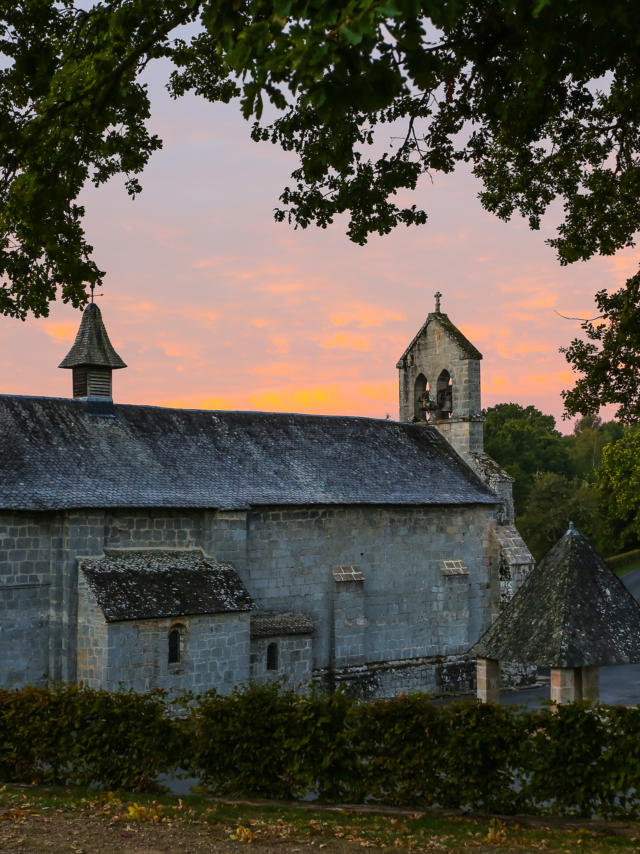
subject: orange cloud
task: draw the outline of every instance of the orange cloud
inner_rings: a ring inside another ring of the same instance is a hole
[[[273,336],[270,340],[272,345],[267,351],[268,353],[275,354],[281,354],[289,352],[290,348],[289,341],[285,337],[281,336]]]
[[[237,399],[229,395],[225,396],[215,396],[202,398],[201,396],[191,395],[192,396],[169,399],[165,400],[162,405],[170,407],[192,409],[223,410],[233,410],[238,408]]]
[[[302,291],[306,288],[303,284],[296,282],[289,283],[280,283],[268,285],[258,285],[252,288],[252,290],[257,291],[277,294],[278,293],[290,293]]]
[[[396,382],[382,382],[378,383],[365,383],[359,389],[363,398],[387,404],[390,400],[394,402],[398,394]]]
[[[503,392],[514,388],[514,383],[505,377],[503,376],[495,376],[490,378],[488,382],[483,382],[483,391],[490,394],[493,393]]]
[[[221,313],[213,311],[208,311],[200,307],[199,307],[181,309],[176,312],[182,316],[201,325],[208,327],[215,321],[219,319]]]
[[[180,358],[195,361],[199,360],[200,354],[198,347],[192,341],[172,341],[168,342],[160,340],[156,344],[169,358]]]
[[[79,323],[61,323],[52,322],[43,324],[44,331],[55,340],[60,341],[72,341],[74,340],[78,330]]]
[[[341,312],[334,313],[330,317],[330,322],[335,326],[339,326],[354,325],[360,328],[375,327],[379,327],[390,321],[405,321],[405,316],[397,312],[374,306],[363,304],[352,304],[349,308]]]
[[[497,336],[505,336],[509,334],[508,330],[497,330],[494,324],[459,324],[458,327],[468,340],[476,344],[487,339],[492,341]]]
[[[318,386],[314,388],[287,388],[277,391],[266,391],[251,398],[251,405],[260,409],[270,411],[282,411],[316,413],[330,413],[344,410],[345,404],[345,391],[339,386],[333,385],[331,386]]]
[[[224,260],[222,256],[215,256],[207,258],[199,259],[193,262],[192,267],[195,269],[204,269],[220,265],[220,263]]]
[[[498,285],[500,291],[504,293],[516,293],[520,294],[528,292],[534,292],[548,287],[548,277],[542,273],[540,275],[536,274],[516,276]]]
[[[516,305],[522,308],[542,308],[555,307],[557,304],[557,295],[555,292],[547,291],[529,299],[524,299],[516,301]]]
[[[637,273],[640,262],[640,250],[636,248],[618,254],[607,259],[607,267],[618,276],[620,280],[626,280]]]
[[[368,383],[350,381],[348,385],[343,382],[300,386],[287,386],[262,392],[251,397],[250,405],[266,411],[280,411],[325,414],[363,415],[369,417],[384,417],[388,412],[395,419],[397,412],[397,390],[394,382]],[[376,405],[372,413],[372,400]]]
[[[369,338],[348,333],[337,333],[334,335],[325,339],[321,342],[320,346],[327,349],[332,349],[336,348],[360,351],[370,351],[372,348],[371,343]]]
[[[298,363],[292,362],[269,362],[269,363],[257,365],[250,369],[251,374],[268,377],[275,377],[282,376],[289,377],[299,372],[302,366]]]
[[[537,342],[533,343],[527,342],[514,343],[511,339],[508,341],[498,341],[494,342],[494,350],[501,358],[511,361],[516,360],[521,356],[528,354],[539,353],[545,353],[551,355],[555,355],[556,351],[549,343],[543,342]]]
[[[522,388],[525,390],[529,389],[542,388],[547,389],[550,387],[566,386],[567,383],[571,383],[576,379],[570,370],[566,369],[562,370],[551,371],[540,374],[530,374],[522,376]]]

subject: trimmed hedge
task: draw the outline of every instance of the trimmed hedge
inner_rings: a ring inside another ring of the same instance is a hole
[[[159,774],[171,771],[189,750],[188,731],[169,718],[163,693],[111,693],[71,687],[45,688],[28,686],[20,690],[0,690],[0,777],[6,781],[89,786],[137,791],[154,789]]]
[[[505,813],[553,813],[608,817],[640,817],[640,708],[570,705],[534,711],[468,702],[435,707],[424,694],[370,702],[355,702],[343,694],[300,696],[271,687],[251,687],[224,697],[213,692],[181,701],[185,714],[178,716],[162,694],[108,693],[76,688],[26,688],[20,691],[0,691],[0,777],[6,781],[76,784],[139,790],[157,787],[158,775],[182,769],[217,793],[291,799],[313,793],[330,802],[372,802],[401,806],[462,808]]]

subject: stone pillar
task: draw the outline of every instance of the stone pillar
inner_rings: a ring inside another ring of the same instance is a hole
[[[500,666],[498,661],[490,659],[477,658],[477,697],[483,702],[500,704]]]
[[[334,583],[332,610],[332,666],[336,668],[364,664],[366,657],[366,645],[365,640],[367,624],[364,608],[364,588],[365,576],[358,566],[335,566],[331,570]]]
[[[553,704],[556,705],[563,703],[573,702],[582,698],[582,668],[551,668],[550,693],[550,697]]]
[[[599,667],[593,666],[581,667],[582,689],[582,699],[592,703],[597,703],[599,699]]]

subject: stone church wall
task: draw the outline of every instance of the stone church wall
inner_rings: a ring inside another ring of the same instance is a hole
[[[285,688],[293,690],[304,689],[310,682],[312,678],[312,636],[292,635],[290,636],[276,636],[252,639],[251,644],[251,657],[250,680],[258,684],[265,684],[275,681],[282,681]],[[276,644],[277,652],[277,667],[270,670],[267,666],[268,656],[267,649],[272,644]]]
[[[258,606],[267,610],[286,608],[308,614],[316,626],[313,644],[316,676],[331,678],[331,671],[344,669],[340,676],[348,681],[349,660],[354,666],[353,679],[362,681],[362,668],[366,671],[393,664],[398,670],[410,659],[421,658],[428,672],[442,671],[442,656],[460,657],[488,625],[498,596],[495,546],[490,542],[488,522],[495,510],[482,507],[386,507],[340,507],[287,509],[277,508],[252,511],[248,517],[248,550],[251,578],[243,578]],[[357,603],[353,604],[352,634],[332,638],[331,614],[335,615],[336,595],[331,566],[356,566],[363,574],[363,626],[358,625]],[[444,560],[462,560],[469,574],[454,576],[444,574]],[[416,680],[414,674],[407,678],[412,685]],[[354,635],[363,636],[362,645]],[[393,685],[402,685],[398,676]]]
[[[215,687],[220,693],[228,693],[236,686],[247,682],[249,678],[249,616],[247,612],[236,614],[221,614],[183,618],[178,621],[185,625],[184,658],[179,664],[168,665],[167,640],[169,629],[176,620],[165,619],[113,623],[108,626],[108,656],[106,688],[113,690],[120,684],[142,692],[156,686],[175,693],[187,689],[202,692]]]
[[[8,513],[0,516],[0,685],[9,686],[43,682],[49,671],[48,650],[49,614],[51,587],[51,564],[55,550],[60,545],[50,516],[34,517],[30,514]]]
[[[206,683],[195,671],[166,674],[150,651],[162,647],[164,661],[168,626],[152,620],[147,624],[120,623],[108,625],[108,658],[99,663],[94,650],[103,639],[93,616],[85,614],[94,636],[81,628],[79,649],[77,625],[86,619],[78,603],[78,558],[101,555],[104,547],[200,547],[217,560],[232,562],[260,610],[301,612],[311,618],[316,628],[312,640],[291,639],[291,666],[296,674],[308,671],[310,642],[315,676],[324,679],[342,668],[344,679],[351,667],[399,672],[408,660],[424,664],[426,681],[439,672],[438,683],[446,687],[448,677],[442,668],[443,657],[454,663],[486,627],[499,596],[496,556],[489,534],[495,508],[485,506],[423,507],[329,506],[325,507],[271,508],[229,513],[206,511],[76,511],[54,514],[9,514],[0,516],[0,563],[3,589],[0,593],[0,655],[9,668],[3,669],[2,684],[42,683],[45,679],[67,681],[98,679],[99,667],[110,685],[133,680],[133,661],[142,668],[137,686],[154,685],[203,689]],[[248,614],[216,617],[227,628],[207,635],[206,618],[189,618],[192,648],[209,661],[223,691],[234,681],[249,679]],[[332,567],[356,566],[364,578],[353,601],[338,598]],[[408,678],[384,677],[393,690],[408,690],[416,680],[414,670]],[[463,575],[446,575],[443,561],[460,560],[467,570]],[[216,662],[243,657],[246,665],[217,669]],[[258,676],[259,665],[254,647],[254,673]]]

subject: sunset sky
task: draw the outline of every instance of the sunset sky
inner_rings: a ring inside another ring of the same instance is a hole
[[[430,212],[428,225],[371,239],[365,248],[349,243],[341,222],[326,230],[297,230],[273,222],[273,208],[296,160],[267,143],[254,144],[236,106],[212,106],[192,97],[173,103],[153,78],[153,128],[164,140],[164,149],[154,155],[142,179],[144,193],[131,202],[119,180],[85,194],[88,234],[98,265],[108,271],[103,294],[97,298],[113,344],[129,367],[114,374],[115,401],[181,407],[309,412],[397,418],[397,360],[434,305],[433,292],[443,292],[442,308],[483,354],[483,406],[510,400],[561,416],[560,390],[571,386],[571,373],[557,348],[575,336],[579,325],[555,314],[592,315],[594,291],[617,288],[638,269],[640,251],[636,249],[562,269],[543,239],[552,234],[553,214],[546,232],[531,233],[522,220],[504,224],[482,210],[476,196],[479,187],[467,172],[422,183],[416,201]],[[55,303],[48,318],[22,322],[0,317],[0,393],[71,396],[71,372],[56,369],[75,337],[81,312]]]

